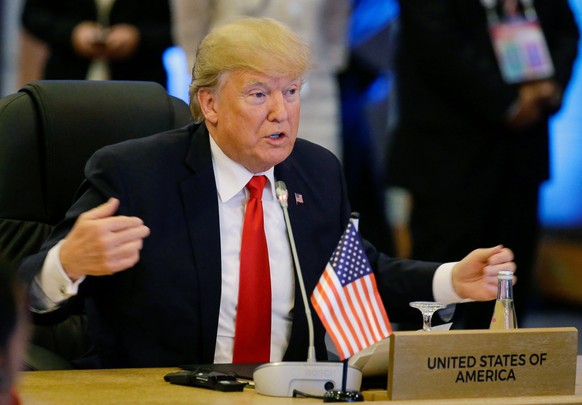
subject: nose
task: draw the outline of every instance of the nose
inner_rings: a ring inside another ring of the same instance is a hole
[[[288,118],[287,103],[284,97],[284,95],[278,92],[275,92],[270,99],[269,111],[267,119],[274,122],[280,122],[284,121]]]

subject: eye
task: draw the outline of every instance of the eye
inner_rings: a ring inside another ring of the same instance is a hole
[[[267,93],[261,90],[254,90],[247,92],[245,98],[246,102],[252,105],[260,105],[264,103],[267,98]]]
[[[299,93],[299,89],[296,87],[291,87],[283,92],[284,97],[288,100],[294,100],[297,96]]]
[[[263,92],[257,91],[250,93],[250,95],[252,98],[261,99],[265,97],[267,95]]]

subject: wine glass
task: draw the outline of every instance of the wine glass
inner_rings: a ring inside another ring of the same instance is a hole
[[[432,326],[431,323],[432,317],[435,312],[446,307],[446,305],[437,302],[423,301],[414,301],[409,304],[411,307],[419,309],[421,311],[423,319],[423,331],[430,331]]]

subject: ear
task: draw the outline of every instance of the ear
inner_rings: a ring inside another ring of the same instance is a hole
[[[206,121],[216,126],[218,119],[218,115],[216,109],[216,96],[215,92],[207,88],[200,88],[197,95],[200,107]]]

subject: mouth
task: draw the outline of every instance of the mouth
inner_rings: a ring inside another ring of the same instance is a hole
[[[278,144],[284,142],[288,135],[284,132],[275,132],[268,135],[265,135],[264,138],[265,139],[274,144]]]

